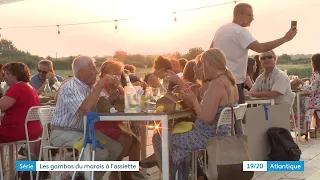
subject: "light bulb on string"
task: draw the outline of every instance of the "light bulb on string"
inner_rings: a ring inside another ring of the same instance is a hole
[[[177,19],[176,16],[176,12],[173,12],[174,16],[174,20],[176,23]]]
[[[60,25],[56,25],[58,29],[58,33],[60,36],[60,27],[59,29]]]
[[[237,5],[237,1],[234,1],[235,5]]]
[[[115,22],[115,31],[117,34],[118,30],[118,20],[114,20]]]

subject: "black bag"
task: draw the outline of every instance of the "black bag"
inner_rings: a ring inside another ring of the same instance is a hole
[[[269,154],[268,155],[269,159],[275,161],[296,161],[300,160],[301,151],[298,146],[294,141],[292,137],[290,132],[286,129],[284,128],[273,127],[268,129],[267,134],[269,143],[271,150]]]

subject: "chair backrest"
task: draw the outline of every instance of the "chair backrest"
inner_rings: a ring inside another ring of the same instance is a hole
[[[38,114],[38,109],[44,107],[48,107],[46,106],[35,106],[31,107],[28,111],[27,116],[26,114],[25,124],[27,124],[27,122],[31,121],[40,120],[40,118]]]
[[[219,128],[219,126],[224,125],[229,125],[231,124],[232,116],[233,116],[232,111],[230,107],[226,107],[221,111],[217,124],[217,128]],[[239,108],[239,106],[235,106],[237,107],[233,107],[234,111],[235,114],[236,112]]]
[[[55,113],[55,109],[57,108],[54,107],[41,107],[43,108],[39,108],[38,111],[38,115],[40,118],[40,119],[42,126],[44,126],[51,123],[51,121]]]
[[[54,107],[43,107],[38,109],[38,116],[39,114],[41,124],[43,129],[42,134],[42,141],[48,141],[48,145],[51,145],[50,135],[49,128],[50,125],[53,117],[55,113],[56,108]]]
[[[45,106],[34,106],[30,108],[29,109],[26,116],[25,122],[25,126],[26,140],[29,141],[29,137],[28,133],[29,129],[28,131],[28,125],[27,127],[28,122],[33,121],[40,120],[39,114],[38,113],[38,109],[43,107],[47,107]]]
[[[235,110],[235,115],[237,120],[242,120],[244,118],[247,108],[248,104],[246,103],[242,104],[239,104],[239,109]]]
[[[290,109],[292,109],[295,101],[296,94],[297,93],[293,92],[291,94],[291,102],[290,106],[291,104]]]

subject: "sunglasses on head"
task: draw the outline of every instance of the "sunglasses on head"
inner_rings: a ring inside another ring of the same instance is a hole
[[[43,71],[39,69],[38,70],[39,73],[47,74],[48,72],[47,71]]]
[[[269,56],[265,56],[261,57],[261,60],[272,59],[274,57],[271,55],[267,55]]]

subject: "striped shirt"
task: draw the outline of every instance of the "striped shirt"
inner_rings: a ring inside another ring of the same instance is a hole
[[[79,109],[82,103],[91,92],[92,92],[93,88],[87,85],[78,79],[74,77],[61,86],[59,90],[59,96],[57,97],[57,101],[55,115],[52,120],[52,126],[64,128],[68,128],[78,130],[83,130],[84,126],[83,117],[81,114]]]

